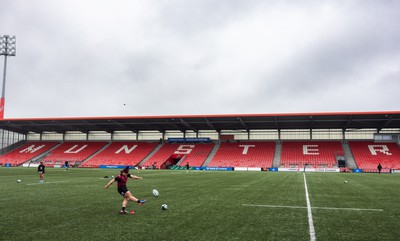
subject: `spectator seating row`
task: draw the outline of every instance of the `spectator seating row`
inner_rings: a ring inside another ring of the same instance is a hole
[[[380,143],[369,141],[360,141],[356,142],[350,142],[349,144],[358,167],[362,169],[371,170],[377,170],[378,163],[380,163],[384,169],[400,169],[400,150],[399,146],[395,143]]]
[[[77,162],[82,162],[90,156],[97,152],[107,144],[107,142],[64,142],[59,146],[51,151],[49,155],[43,159],[44,165],[47,166],[51,166],[57,164],[64,164],[65,161],[68,161],[72,165]]]
[[[275,146],[275,142],[237,142],[235,143],[221,143],[220,147],[211,161],[207,166],[214,166],[216,167],[220,166],[227,167],[225,166],[240,167],[271,167],[274,158]]]
[[[158,144],[153,142],[152,143],[144,142],[114,142],[98,154],[86,161],[80,166],[85,167],[97,167],[101,165],[128,165],[135,166],[154,150]]]
[[[185,158],[181,164],[181,166],[186,165],[187,162],[191,166],[201,166],[204,162],[211,152],[214,146],[214,143],[206,143],[204,144],[198,144],[185,146],[181,146],[181,148],[176,151],[175,154],[176,154],[188,152],[190,150],[185,148],[191,148],[191,146],[195,146],[194,147],[190,153],[186,154]],[[181,151],[183,150],[181,149],[186,149],[186,150]]]
[[[141,165],[144,166],[154,166],[158,168],[168,159],[173,156],[177,159],[182,159],[183,163],[180,165],[186,165],[188,162],[190,166],[201,166],[206,159],[210,153],[214,146],[214,143],[189,144],[175,143],[164,143],[162,147],[150,158],[146,162]]]
[[[16,149],[1,156],[0,157],[0,163],[1,165],[10,164],[13,166],[17,166],[29,161],[38,156],[49,150],[59,144],[58,142],[29,142]]]
[[[343,150],[341,142],[312,142],[300,141],[296,142],[292,141],[287,141],[282,144],[281,162],[281,166],[288,167],[293,166],[302,167],[306,164],[311,165],[315,167],[333,167],[337,165],[336,155],[340,154],[343,155]]]
[[[61,144],[57,142],[30,142],[0,157],[0,165],[8,163],[14,166],[20,165],[46,152],[49,154],[43,160],[47,166],[62,164],[68,160],[71,164],[82,162],[82,167],[97,167],[101,165],[137,165],[157,147],[158,142],[115,142],[111,144],[104,142],[65,142]],[[208,166],[258,167],[271,167],[274,157],[276,142],[266,142],[244,141],[242,142],[221,143],[217,151]],[[337,163],[336,157],[338,154],[343,155],[343,150],[341,142],[335,141],[286,141],[282,143],[281,160],[281,166],[288,167],[295,165],[302,168],[305,163],[318,167],[324,166],[329,167],[335,167]],[[400,169],[400,147],[395,143],[378,143],[370,141],[351,141],[349,144],[357,166],[363,169],[376,169],[379,162],[385,168]],[[151,166],[155,162],[157,168],[170,157],[183,160],[179,165],[202,166],[214,147],[214,143],[198,143],[194,144],[164,143],[160,149],[141,166]]]

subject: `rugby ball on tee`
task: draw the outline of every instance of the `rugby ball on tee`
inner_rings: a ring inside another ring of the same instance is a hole
[[[155,197],[158,197],[159,195],[159,193],[157,189],[153,189],[152,192]]]

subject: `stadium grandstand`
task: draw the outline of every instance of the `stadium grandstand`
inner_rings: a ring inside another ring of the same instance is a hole
[[[347,171],[354,170],[374,172],[379,162],[383,166],[383,170],[387,172],[400,169],[400,111],[390,112],[353,112],[319,113],[263,114],[220,115],[143,116],[111,117],[47,118],[24,118],[0,120],[1,149],[0,166],[34,166],[42,160],[46,166],[61,167],[66,160],[76,167],[105,168],[115,166],[130,166],[140,168],[183,168],[188,164],[193,169],[228,170],[275,170],[284,171],[303,170]]]

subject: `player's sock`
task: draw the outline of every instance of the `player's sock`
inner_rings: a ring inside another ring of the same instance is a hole
[[[126,207],[122,207],[122,211],[125,211]]]

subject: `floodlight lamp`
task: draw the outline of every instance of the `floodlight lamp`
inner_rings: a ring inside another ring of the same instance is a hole
[[[9,38],[9,43],[11,44],[15,44],[16,42],[16,37],[14,36],[10,37]]]
[[[0,37],[1,41],[0,39],[1,43],[5,43],[7,40],[8,36],[6,35],[4,35]]]
[[[0,37],[0,55],[11,56],[15,56],[16,54],[16,37],[14,36],[4,35]]]

